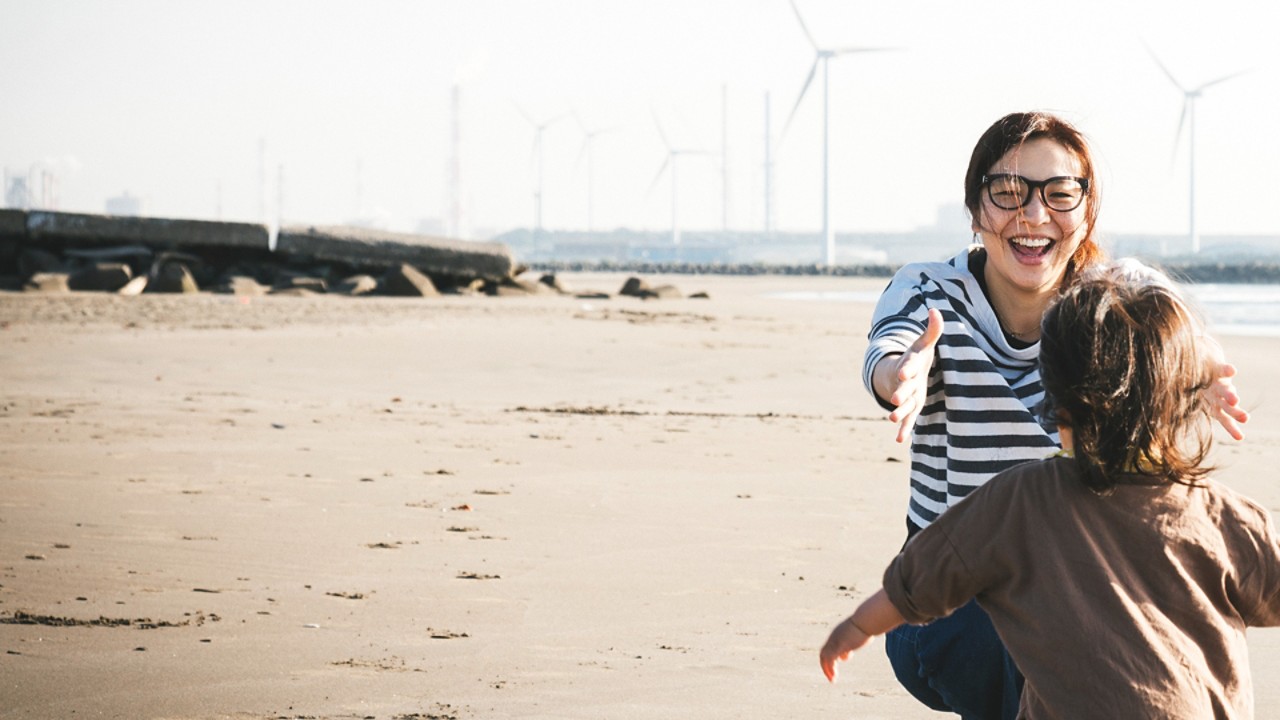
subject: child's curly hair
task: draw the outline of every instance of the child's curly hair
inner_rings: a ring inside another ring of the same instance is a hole
[[[1067,288],[1043,317],[1039,363],[1046,398],[1041,414],[1043,423],[1058,422],[1072,429],[1074,456],[1084,469],[1085,484],[1097,491],[1107,491],[1128,477],[1141,482],[1195,484],[1213,469],[1203,465],[1211,446],[1210,403],[1204,391],[1215,381],[1213,366],[1203,348],[1202,323],[1166,277],[1135,263],[1110,263],[1092,267]]]

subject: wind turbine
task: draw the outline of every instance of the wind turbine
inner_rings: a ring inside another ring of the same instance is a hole
[[[667,137],[655,112],[654,119],[655,125],[664,145],[667,149],[667,156],[656,174],[648,192],[652,192],[653,189],[661,179],[664,172],[670,167],[671,183],[672,245],[678,248],[681,243],[678,209],[678,175],[677,170],[679,157],[687,155],[707,155],[706,151],[683,149],[679,149],[672,146]]]
[[[580,163],[585,156],[587,164],[587,233],[589,237],[593,232],[593,217],[594,157],[593,148],[595,140],[599,135],[613,131],[614,127],[595,129],[589,129],[583,122],[575,110],[573,116],[583,133],[584,137],[577,163]]]
[[[533,146],[533,158],[536,170],[536,187],[534,192],[535,204],[535,237],[543,233],[542,215],[543,183],[543,133],[549,126],[564,117],[565,113],[553,117],[542,122],[537,122],[517,104],[517,109],[536,131]]]
[[[848,54],[892,50],[896,48],[869,47],[823,48],[816,41],[806,25],[794,0],[788,0],[805,35],[815,52],[815,59],[784,128],[782,133],[784,137],[821,63],[823,79],[823,174],[822,232],[825,243],[825,259],[827,267],[834,266],[835,247],[834,236],[829,217],[830,196],[829,175],[829,96],[828,63],[833,58]]]
[[[1196,174],[1195,153],[1196,145],[1195,122],[1195,103],[1205,89],[1243,74],[1248,71],[1238,71],[1207,82],[1191,89],[1185,88],[1166,67],[1148,46],[1148,53],[1172,83],[1184,96],[1183,105],[1175,140],[1174,150],[1175,156],[1184,123],[1188,126],[1189,166],[1189,233],[1191,253],[1196,255],[1200,250],[1200,241],[1196,221]]]
[[[771,127],[771,92],[766,91],[764,97],[764,228],[766,235],[772,237],[773,231],[773,219],[772,215],[773,199],[773,157]]]

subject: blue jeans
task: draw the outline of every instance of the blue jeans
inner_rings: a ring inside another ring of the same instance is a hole
[[[885,644],[886,652],[899,682],[918,700],[934,710],[955,712],[966,720],[1016,720],[1023,678],[1005,649],[988,616],[973,600],[951,615],[924,626],[903,625],[886,635]]]

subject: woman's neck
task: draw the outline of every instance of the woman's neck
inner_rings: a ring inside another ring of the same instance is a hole
[[[1043,314],[1056,295],[1056,286],[1033,290],[1017,287],[997,274],[990,271],[990,263],[983,269],[990,303],[1004,332],[1020,340],[1027,342],[1037,341],[1040,336],[1040,325]]]

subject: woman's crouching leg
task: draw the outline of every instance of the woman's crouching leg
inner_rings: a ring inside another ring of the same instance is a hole
[[[913,697],[934,710],[955,712],[967,720],[1015,720],[1023,680],[986,614],[974,600],[951,615],[924,626],[903,625],[886,635],[885,649],[898,680]]]

